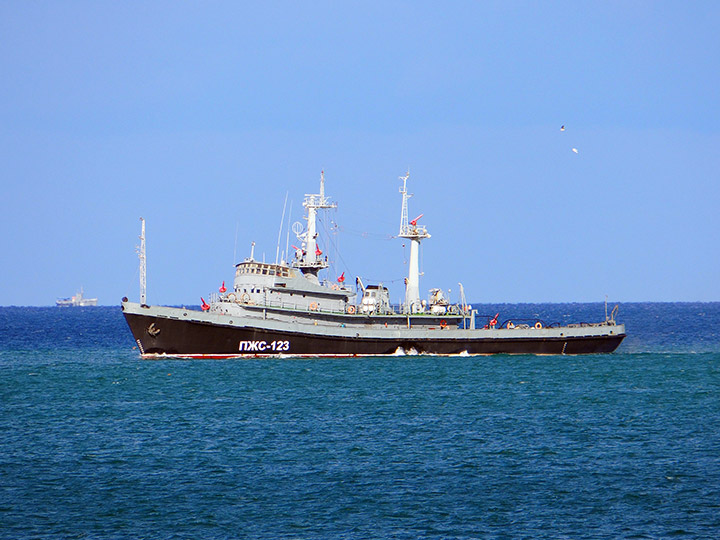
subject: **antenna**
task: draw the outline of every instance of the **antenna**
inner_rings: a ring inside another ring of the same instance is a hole
[[[232,264],[235,265],[237,260],[236,256],[237,246],[237,240],[238,234],[239,222],[236,222],[235,240],[233,258]]]
[[[146,305],[146,255],[145,232],[145,221],[142,217],[140,218],[141,224],[140,246],[138,249],[138,254],[140,262],[139,276],[140,286],[140,301],[141,305]]]
[[[281,235],[284,222],[285,213],[287,205],[288,193],[287,191],[286,193],[281,221],[279,229],[276,250],[276,255],[275,264],[277,265],[278,261],[280,246]]]
[[[290,226],[292,211],[292,206],[293,204],[291,200],[289,211],[288,209],[288,223],[286,239],[286,248],[284,253],[286,254],[288,259],[290,258],[289,253],[289,238]]]

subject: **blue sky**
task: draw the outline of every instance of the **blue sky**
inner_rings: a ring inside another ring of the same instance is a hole
[[[327,191],[340,205],[329,217],[340,227],[333,239],[341,252],[332,271],[390,284],[393,302],[401,297],[407,250],[397,238],[400,211],[399,176],[410,167],[411,217],[420,213],[433,238],[423,242],[421,291],[436,286],[456,292],[460,281],[474,302],[621,301],[720,301],[720,2],[562,2],[42,2],[10,1],[0,4],[0,137],[3,273],[0,282],[0,305],[48,305],[82,287],[103,304],[117,304],[123,295],[138,299],[136,247],[141,215],[147,220],[148,300],[153,303],[193,304],[233,276],[232,263],[248,254],[251,240],[257,242],[256,257],[273,261],[285,194],[297,221],[303,194],[316,191],[321,168],[325,170]]]

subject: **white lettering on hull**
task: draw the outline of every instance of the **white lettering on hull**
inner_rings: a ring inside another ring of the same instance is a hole
[[[268,342],[264,341],[239,341],[239,352],[280,352],[289,351],[290,345],[290,341],[277,340],[277,341]]]

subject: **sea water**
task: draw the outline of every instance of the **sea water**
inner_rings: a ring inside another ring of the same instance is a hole
[[[305,539],[426,538],[718,538],[720,526],[720,303],[622,304],[617,320],[627,324],[628,337],[615,354],[581,356],[395,357],[362,359],[141,360],[119,308],[0,308],[0,538],[162,539],[281,538]],[[601,304],[475,305],[483,313],[507,318],[539,318],[547,323],[604,320]]]

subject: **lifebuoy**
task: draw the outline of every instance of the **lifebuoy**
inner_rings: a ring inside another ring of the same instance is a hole
[[[534,326],[534,328],[538,329],[542,329],[543,327],[542,323],[538,321]]]
[[[514,323],[511,321],[509,321],[506,326],[507,329],[514,329],[515,327]]]
[[[315,302],[313,302],[309,304],[309,309],[313,311],[317,311],[318,309],[318,304]]]
[[[227,298],[227,300],[231,302],[235,302],[236,301],[236,297],[235,293],[229,293],[226,298]]]
[[[246,304],[250,302],[250,297],[248,293],[243,293],[241,297],[241,301]]]
[[[347,312],[350,314],[355,314],[356,310],[355,306],[353,305],[349,305],[347,308]]]
[[[447,327],[447,321],[445,320],[441,320],[440,325],[441,328],[443,329]]]

